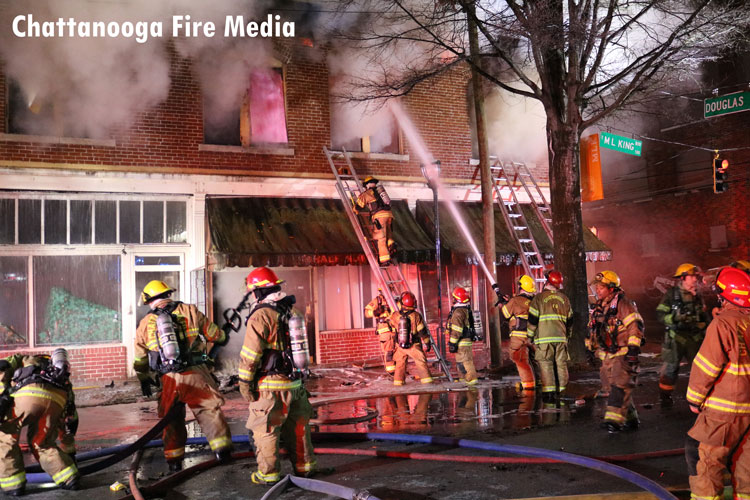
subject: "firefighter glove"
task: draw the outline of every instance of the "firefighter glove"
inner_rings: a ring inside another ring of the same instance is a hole
[[[142,393],[145,397],[150,397],[154,394],[150,386],[158,387],[157,382],[150,377],[144,377],[140,382]]]
[[[458,350],[458,344],[456,343],[451,342],[450,344],[449,342],[449,352],[452,353],[456,353]]]
[[[432,347],[431,344],[432,343],[423,343],[423,348],[424,352],[430,352]]]
[[[76,415],[75,417],[67,417],[64,422],[64,430],[65,434],[75,436],[77,432],[79,425],[79,420]]]
[[[376,220],[373,220],[373,223],[376,228],[376,229],[380,230],[382,229],[382,225],[378,219],[374,219]]]
[[[254,402],[258,400],[259,396],[256,384],[239,381],[239,389],[242,396],[245,401],[250,402]]]
[[[4,372],[10,369],[11,365],[10,364],[7,360],[3,359],[4,360],[0,360],[0,372]]]
[[[634,364],[638,363],[638,357],[641,351],[639,346],[629,346],[626,354],[624,359],[627,363]]]

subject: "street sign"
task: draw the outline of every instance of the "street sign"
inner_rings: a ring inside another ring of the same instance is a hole
[[[637,140],[616,135],[604,132],[599,132],[599,146],[632,155],[641,157],[642,141]]]
[[[704,100],[704,118],[719,116],[750,110],[750,91],[743,91],[713,98],[708,98]]]

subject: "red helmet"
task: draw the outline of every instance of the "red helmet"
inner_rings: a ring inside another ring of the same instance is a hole
[[[456,287],[453,291],[452,296],[458,303],[464,304],[469,303],[470,297],[468,293],[464,288],[460,287]]]
[[[557,288],[561,288],[563,284],[563,275],[558,271],[553,269],[546,274],[547,282],[551,284]]]
[[[724,267],[719,273],[716,279],[716,286],[719,291],[719,295],[734,305],[745,308],[750,307],[750,275],[738,269],[731,267]]]
[[[266,267],[259,267],[248,274],[246,278],[246,283],[248,291],[253,291],[260,288],[266,288],[278,285],[284,282],[284,280],[280,280],[272,270]]]
[[[413,293],[409,292],[403,292],[400,297],[400,301],[403,307],[408,308],[414,309],[416,306],[416,298]]]

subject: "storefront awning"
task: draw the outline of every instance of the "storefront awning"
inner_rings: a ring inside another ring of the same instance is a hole
[[[328,199],[243,197],[239,198],[209,198],[206,202],[211,239],[209,252],[217,267],[286,266],[352,265],[366,265],[367,261],[340,200]],[[434,245],[413,218],[405,201],[393,201],[392,208],[394,213],[393,236],[398,248],[396,255],[400,262],[422,262],[434,259]]]
[[[441,201],[439,214],[440,224],[441,247],[450,254],[453,262],[465,261],[466,257],[473,256],[473,252],[463,233],[459,228],[446,204]],[[495,241],[498,263],[509,265],[516,264],[518,250],[516,244],[509,231],[499,207],[494,206]],[[457,202],[456,205],[459,213],[463,218],[474,241],[481,252],[483,241],[482,207],[480,202]],[[530,204],[523,204],[521,207],[540,251],[547,258],[552,259],[553,247],[535,212]],[[596,261],[611,260],[611,249],[586,228],[584,228],[584,242],[587,260]],[[434,238],[434,206],[432,201],[417,201],[416,219],[430,237]]]

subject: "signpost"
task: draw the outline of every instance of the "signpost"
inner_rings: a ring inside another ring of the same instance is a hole
[[[723,96],[704,99],[704,118],[714,117],[750,110],[750,91],[742,91]]]
[[[641,156],[642,142],[638,140],[620,136],[604,132],[599,132],[599,146],[635,156]]]

